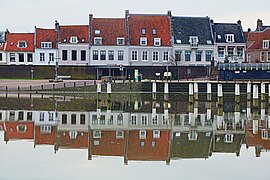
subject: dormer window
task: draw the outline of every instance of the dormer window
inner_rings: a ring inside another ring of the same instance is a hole
[[[102,45],[102,37],[95,37],[94,40],[94,45]]]
[[[19,41],[17,47],[22,48],[26,48],[27,47],[27,43],[24,41]]]
[[[124,38],[117,38],[117,45],[124,45]]]
[[[210,44],[211,46],[212,42],[211,40],[207,40],[206,42],[209,46]]]
[[[81,41],[84,43],[85,41],[85,39],[83,37]]]
[[[161,38],[154,38],[154,46],[160,46],[161,44]]]
[[[140,45],[145,46],[147,45],[147,38],[145,37],[141,37],[140,40]]]
[[[226,134],[224,138],[224,142],[227,143],[233,143],[233,139],[234,135],[232,134]]]
[[[100,33],[100,30],[96,30],[93,32],[97,35],[101,34]]]
[[[74,36],[73,35],[70,39],[70,43],[78,43],[78,38]]]
[[[154,27],[152,30],[152,35],[156,35],[157,33],[156,29]]]
[[[268,49],[270,45],[270,40],[263,40],[263,49]]]
[[[197,36],[190,36],[189,43],[190,41],[191,47],[197,47],[198,45],[198,43],[199,41]]]
[[[221,35],[217,35],[217,37],[220,41],[221,38]]]
[[[146,34],[146,30],[147,29],[143,28],[141,30],[142,35],[145,35]]]
[[[181,44],[183,42],[181,40],[177,39],[176,42],[177,44]]]
[[[41,42],[41,48],[52,48],[52,42]]]
[[[67,42],[67,41],[66,37],[63,41],[63,42]]]
[[[27,128],[28,127],[23,125],[19,125],[16,127],[17,131],[17,132],[21,133],[26,132]]]
[[[226,34],[225,36],[226,42],[231,43],[235,42],[234,41],[234,34]]]

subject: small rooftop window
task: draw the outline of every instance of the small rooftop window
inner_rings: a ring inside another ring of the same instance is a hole
[[[141,30],[142,35],[145,35],[146,34],[146,30],[147,29],[143,28]]]
[[[220,39],[221,39],[221,35],[217,35],[217,38]]]
[[[66,37],[63,41],[64,42],[68,41],[67,40]]]
[[[98,35],[100,34],[100,30],[95,30],[94,33]]]
[[[152,34],[155,35],[157,34],[157,32],[155,28],[152,29]]]
[[[181,44],[182,43],[180,39],[179,41],[177,38],[176,42],[177,44]]]
[[[17,47],[22,48],[26,48],[27,47],[27,43],[24,41],[19,41]]]
[[[84,42],[85,42],[85,39],[83,37],[81,41]]]
[[[74,36],[73,35],[70,39],[70,43],[78,43],[78,38]]]
[[[230,43],[234,42],[234,34],[226,34],[225,36],[226,42],[229,42],[227,43],[232,42]]]
[[[211,43],[212,45],[212,41],[211,40],[207,40],[206,43],[210,45]]]

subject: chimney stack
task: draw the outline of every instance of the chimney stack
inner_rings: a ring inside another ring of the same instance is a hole
[[[237,22],[238,26],[241,26],[241,20],[238,20]]]
[[[167,14],[169,17],[172,17],[172,13],[170,9],[169,11],[168,9]]]
[[[258,19],[257,22],[257,29],[255,30],[260,31],[263,25],[263,24],[262,20]]]
[[[212,18],[210,21],[211,25],[215,24],[214,23],[214,20]]]

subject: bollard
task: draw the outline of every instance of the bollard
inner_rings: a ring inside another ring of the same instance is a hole
[[[198,83],[195,82],[193,87],[194,87],[193,91],[194,89],[194,99],[197,100],[198,100]]]
[[[207,100],[210,101],[211,101],[211,83],[207,83]]]
[[[53,89],[55,89],[55,84],[53,84]]]
[[[20,87],[18,85],[18,91],[20,91]]]
[[[86,87],[86,83],[88,82],[84,81],[84,87]]]

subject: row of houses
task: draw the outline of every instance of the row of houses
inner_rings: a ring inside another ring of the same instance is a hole
[[[260,22],[262,27],[258,27],[256,31],[252,32],[244,33],[241,24],[240,20],[235,23],[216,23],[209,17],[190,17],[172,16],[171,10],[164,14],[133,14],[126,10],[124,18],[96,18],[90,13],[88,24],[82,25],[62,25],[55,20],[55,27],[51,29],[47,29],[35,27],[34,33],[11,33],[7,31],[3,37],[0,46],[0,64],[5,65],[55,65],[57,61],[59,65],[82,66],[177,66],[210,66],[211,62],[220,63],[228,62],[239,63],[249,61],[262,62],[270,59],[269,46],[269,28]],[[260,58],[254,57],[258,52],[257,48],[268,51],[260,54]],[[246,59],[246,50],[249,52]],[[255,37],[260,36],[260,41]]]

